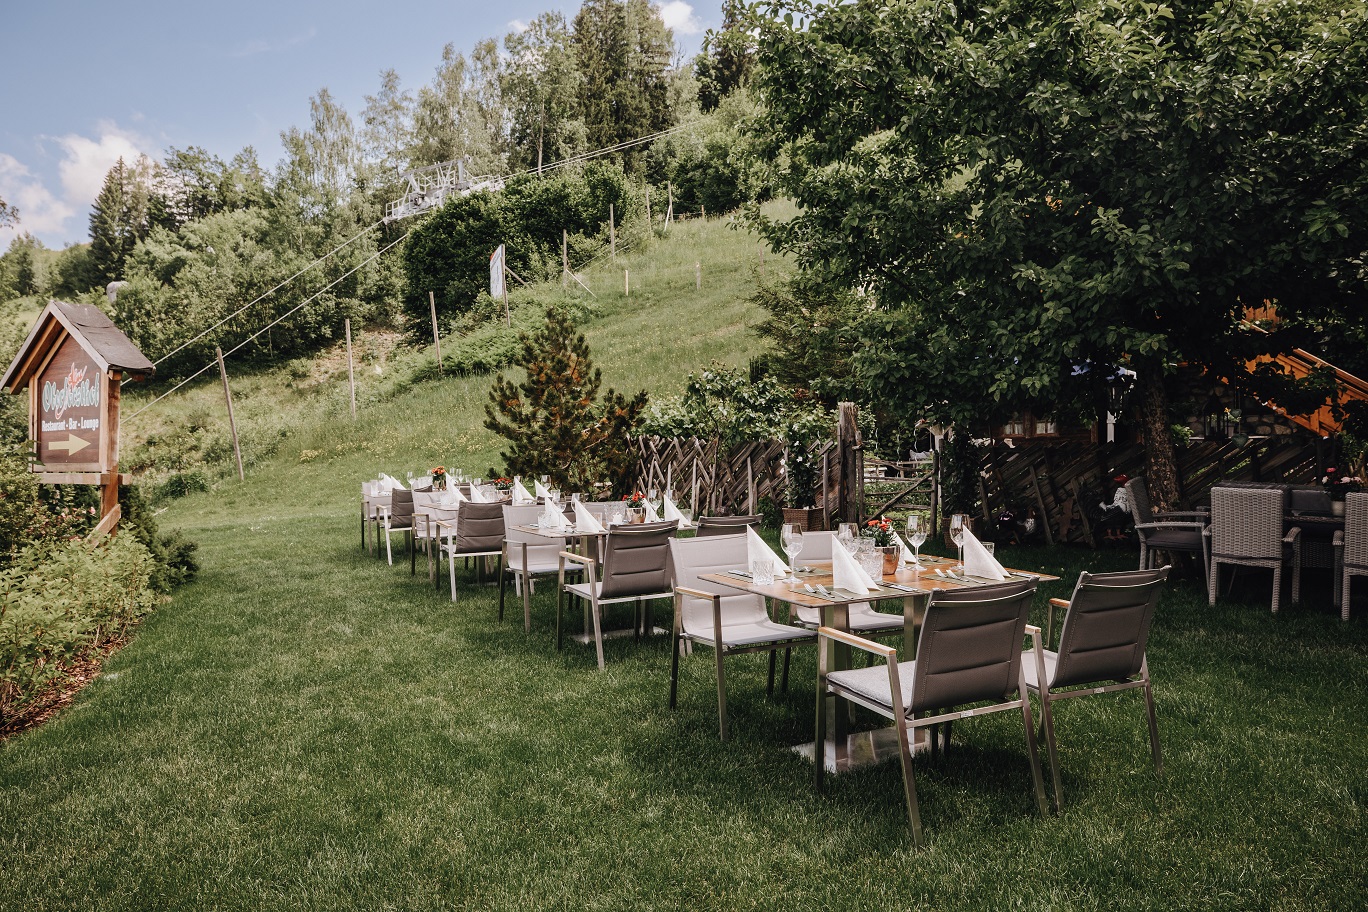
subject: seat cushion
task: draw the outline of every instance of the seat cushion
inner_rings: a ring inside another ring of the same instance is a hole
[[[870,633],[900,631],[904,629],[904,618],[900,615],[876,611],[868,602],[852,604],[849,608],[849,619],[852,632],[861,633]],[[800,624],[814,628],[821,626],[820,611],[816,607],[800,606],[795,609],[795,616]]]
[[[1147,547],[1153,549],[1169,549],[1199,551],[1203,549],[1203,536],[1198,530],[1181,530],[1169,529],[1150,533],[1144,536],[1144,540]]]
[[[508,555],[507,566],[511,570],[536,574],[543,574],[558,573],[560,564],[558,555],[545,556],[529,554],[528,565],[525,571],[522,564],[520,551],[510,550]],[[566,573],[577,572],[578,565],[567,565]]]
[[[600,603],[608,604],[626,602],[634,602],[638,599],[645,601],[660,599],[673,598],[673,593],[667,590],[662,592],[612,598],[604,600],[601,596],[603,586],[602,582],[596,582],[594,586],[595,593],[600,595]],[[566,584],[564,591],[584,599],[594,601],[587,583]]]
[[[1036,665],[1032,651],[1028,650],[1023,652],[1022,663],[1022,668],[1028,688],[1039,689],[1039,683]],[[1058,662],[1058,653],[1047,650],[1043,650],[1046,680],[1051,682],[1055,676],[1055,672]]]
[[[827,679],[830,683],[837,684],[846,690],[858,695],[874,705],[885,708],[891,717],[893,711],[888,669],[885,664],[879,663],[871,666],[828,673]],[[904,707],[912,705],[916,662],[898,662],[899,681],[902,694],[902,703]]]
[[[801,642],[815,640],[816,635],[815,631],[769,621],[762,621],[755,623],[746,623],[722,627],[723,647],[734,648],[760,645],[767,643]],[[711,628],[705,631],[685,631],[691,640],[707,645],[715,646]]]

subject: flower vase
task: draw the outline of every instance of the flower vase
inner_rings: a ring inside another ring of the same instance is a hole
[[[644,508],[633,508],[629,507],[627,510],[627,520],[628,524],[638,524],[645,523],[646,517]]]
[[[879,547],[877,550],[881,552],[883,564],[883,572],[885,576],[890,576],[896,573],[900,557],[901,550],[899,546],[895,545]]]

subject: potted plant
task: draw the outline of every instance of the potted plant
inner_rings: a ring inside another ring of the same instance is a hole
[[[1362,479],[1357,476],[1342,473],[1334,466],[1327,468],[1321,483],[1331,498],[1332,504],[1332,515],[1337,516],[1343,516],[1345,509],[1345,500],[1348,493],[1360,490],[1362,486]]]
[[[630,494],[623,496],[622,500],[626,508],[628,524],[645,523],[645,511],[646,497],[640,490],[635,490]]]
[[[816,492],[820,479],[819,459],[812,452],[812,446],[827,432],[829,423],[823,414],[815,412],[796,416],[785,422],[784,433],[786,447],[784,460],[785,474],[785,488],[783,522],[798,525],[802,531],[816,531],[824,528],[824,509],[817,507]]]
[[[885,575],[896,573],[901,549],[894,535],[892,522],[883,516],[867,521],[864,535],[873,539],[874,546],[883,556],[883,571]]]

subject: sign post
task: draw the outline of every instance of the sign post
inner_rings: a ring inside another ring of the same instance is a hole
[[[30,437],[34,444],[34,462],[31,467],[41,483],[98,485],[102,487],[101,514],[111,527],[118,517],[118,485],[128,479],[118,473],[120,388],[125,374],[136,380],[152,375],[155,368],[99,308],[53,301],[41,314],[0,383],[14,395],[26,390],[29,401]]]

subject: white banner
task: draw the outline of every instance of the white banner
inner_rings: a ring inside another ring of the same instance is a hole
[[[500,245],[490,256],[490,296],[499,300],[504,295],[505,269],[505,245]]]

